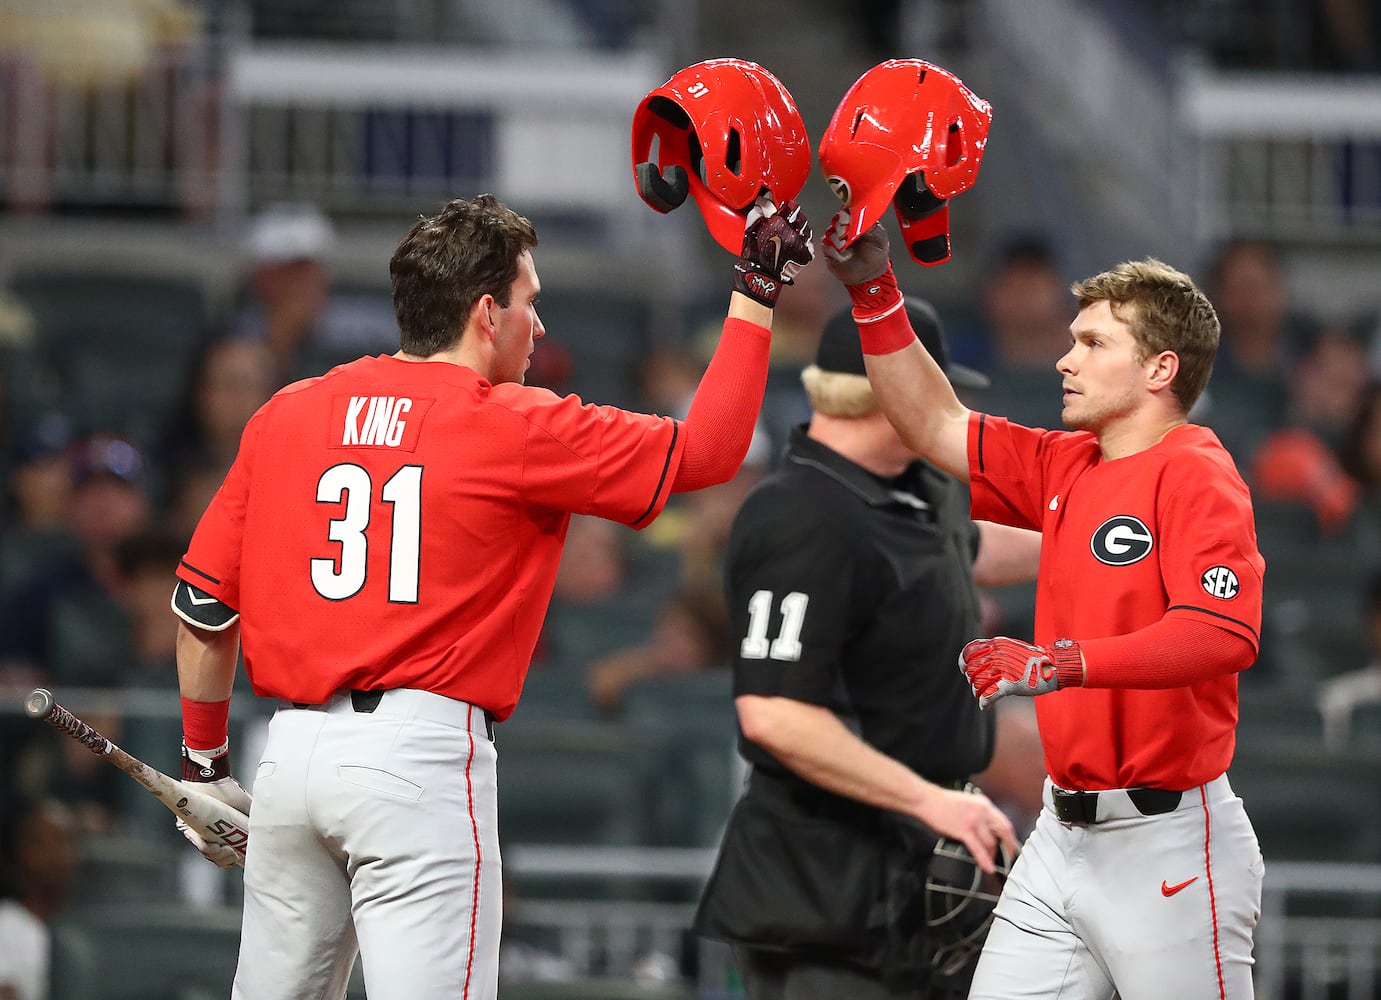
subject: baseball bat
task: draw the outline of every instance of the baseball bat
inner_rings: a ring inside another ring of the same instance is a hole
[[[207,842],[227,845],[236,851],[238,865],[243,867],[248,838],[248,816],[217,798],[197,789],[194,784],[175,779],[143,762],[119,747],[94,728],[58,704],[50,691],[37,687],[24,701],[24,712],[31,718],[45,722],[74,739],[93,753],[104,758],[138,782]]]

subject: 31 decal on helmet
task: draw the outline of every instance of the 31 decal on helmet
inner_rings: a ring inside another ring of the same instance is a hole
[[[670,212],[692,197],[716,241],[735,255],[741,250],[747,213],[760,195],[766,194],[778,205],[795,198],[803,188],[812,163],[809,138],[795,101],[777,78],[757,63],[724,57],[688,65],[643,98],[634,113],[632,128],[632,162],[636,187],[642,200],[661,213]]]
[[[831,188],[849,212],[842,250],[880,220],[890,202],[894,207],[908,251],[916,262],[929,266],[944,263],[950,256],[948,200],[972,187],[976,179],[991,124],[991,107],[948,71],[918,59],[887,60],[864,73],[845,94],[826,129],[819,148],[820,163]]]

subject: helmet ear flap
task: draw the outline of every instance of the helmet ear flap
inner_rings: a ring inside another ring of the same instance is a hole
[[[899,185],[894,198],[894,203],[899,213],[913,220],[919,220],[932,214],[946,205],[946,200],[938,197],[926,186],[921,171],[916,171],[907,175]]]
[[[659,171],[657,165],[649,161],[636,164],[634,169],[637,191],[644,202],[658,212],[666,214],[683,204],[689,193],[689,179],[686,171],[678,165],[668,165],[664,171]]]

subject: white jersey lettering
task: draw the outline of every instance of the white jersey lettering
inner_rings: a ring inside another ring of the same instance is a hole
[[[352,396],[349,401],[342,440],[342,446],[356,445],[360,443],[359,427],[358,422],[360,413],[368,401],[369,397]]]
[[[402,439],[405,428],[405,423],[400,416],[411,409],[412,403],[411,399],[400,397],[394,401],[389,418],[388,430],[385,443],[392,448],[399,445]]]
[[[342,446],[363,445],[397,447],[402,443],[406,428],[406,422],[403,418],[413,407],[413,399],[405,397],[379,396],[352,396],[349,401],[344,422]]]

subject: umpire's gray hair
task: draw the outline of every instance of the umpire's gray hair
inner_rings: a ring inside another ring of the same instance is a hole
[[[801,372],[801,380],[812,408],[821,415],[843,418],[859,418],[869,416],[878,411],[879,406],[867,376],[822,370],[818,365],[810,364]]]

